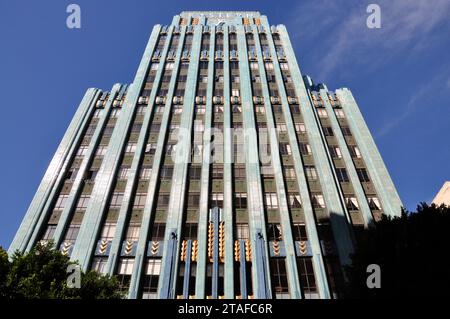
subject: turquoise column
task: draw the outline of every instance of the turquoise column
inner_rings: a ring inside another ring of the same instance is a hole
[[[343,160],[346,166],[350,181],[353,187],[355,195],[359,204],[359,209],[363,217],[364,223],[364,227],[366,228],[374,224],[373,217],[366,198],[365,193],[357,174],[356,169],[354,164],[347,144],[342,132],[338,121],[335,113],[329,101],[327,91],[321,88],[320,94],[324,103],[333,131],[341,151]]]
[[[79,142],[82,138],[83,131],[88,122],[95,103],[95,100],[98,95],[98,90],[94,88],[90,88],[86,92],[52,160],[29,207],[25,216],[9,248],[8,252],[10,255],[17,250],[22,252],[30,250],[35,243],[37,237],[43,226],[44,222],[50,213],[50,204],[57,195],[58,190],[65,177],[71,161],[71,159],[76,152],[76,148]]]
[[[112,89],[103,112],[102,113],[93,135],[89,144],[87,152],[83,159],[73,184],[65,206],[61,214],[53,237],[56,247],[59,248],[66,230],[70,222],[73,211],[76,207],[77,201],[83,187],[83,181],[87,170],[95,155],[96,149],[100,141],[102,132],[108,121],[110,111],[112,104],[121,88],[121,84],[115,84]]]
[[[400,198],[383,160],[368,127],[350,90],[346,88],[339,89],[335,92],[341,103],[351,131],[354,136],[368,170],[370,176],[374,185],[381,203],[383,211],[387,216],[401,216],[401,211],[402,203]]]
[[[290,219],[290,215],[282,169],[282,165],[280,157],[279,143],[277,133],[273,112],[270,101],[270,97],[265,68],[264,65],[258,32],[257,28],[253,25],[252,27],[255,40],[255,44],[257,57],[261,79],[262,89],[266,111],[267,126],[270,143],[270,149],[272,165],[274,172],[279,208],[280,218],[286,254],[286,267],[288,280],[289,292],[292,299],[302,299],[298,273],[297,268],[296,255]],[[276,59],[276,56],[272,56],[272,59]]]
[[[241,24],[236,26],[237,39],[238,45],[239,65],[241,89],[241,100],[243,117],[244,139],[245,161],[247,183],[248,205],[250,235],[252,250],[252,276],[254,297],[258,299],[271,296],[269,260],[268,245],[266,231],[264,202],[259,163],[258,141],[257,137],[252,98],[253,97],[251,83],[248,59],[245,27]],[[262,235],[262,239],[265,243],[264,247],[259,247],[261,238],[260,234]]]
[[[164,69],[164,64],[170,44],[173,28],[170,28],[167,33],[163,51],[162,51],[157,72],[156,73],[149,99],[148,104],[145,110],[142,127],[141,128],[136,146],[136,150],[128,174],[128,178],[123,197],[123,200],[120,209],[114,238],[111,244],[108,260],[106,266],[105,272],[113,276],[120,254],[120,250],[122,245],[122,241],[126,233],[127,227],[127,220],[132,209],[133,197],[135,194],[136,185],[139,179],[140,165],[141,160],[145,152],[147,141],[147,133],[151,124],[151,119],[153,115],[155,99]],[[141,221],[141,231],[145,229]],[[152,52],[155,51],[154,47],[151,47]],[[148,224],[144,226],[148,228]],[[135,269],[136,267],[136,261],[135,259]]]
[[[214,81],[214,64],[215,42],[215,26],[210,26],[210,42],[208,68],[208,79],[204,128],[205,128],[203,139],[204,148],[203,151],[203,157],[201,177],[200,206],[199,212],[198,233],[197,239],[198,241],[198,253],[196,277],[196,282],[195,295],[196,299],[205,299],[205,283],[207,258],[206,254],[207,248],[208,221],[209,205],[210,168],[211,154],[211,132],[213,108],[212,103]]]
[[[276,81],[278,84],[278,89],[281,99],[282,105],[289,141],[291,148],[294,165],[294,169],[296,174],[299,192],[302,202],[308,239],[311,247],[315,278],[317,283],[318,293],[322,299],[327,299],[331,298],[322,252],[317,230],[315,218],[310,197],[308,185],[304,171],[304,166],[298,144],[295,127],[293,121],[284,86],[281,72],[277,58],[274,58],[277,56],[271,32],[267,32],[270,53],[273,59]],[[266,17],[264,15],[262,19],[264,27],[270,28]],[[291,44],[283,41],[283,46],[286,47]]]
[[[233,195],[232,164],[233,160],[232,157],[233,141],[231,129],[232,127],[231,122],[232,112],[230,104],[230,100],[231,94],[230,90],[231,82],[230,78],[229,35],[228,25],[224,25],[223,29],[224,67],[224,104],[223,123],[224,133],[223,137],[224,147],[223,146],[224,154],[223,160],[224,170],[223,180],[224,188],[224,197],[223,206],[225,254],[224,272],[224,297],[227,299],[235,299],[234,286],[234,235],[233,226],[234,222],[233,215]]]
[[[155,46],[161,26],[156,24],[153,30],[143,56],[134,80],[130,86],[122,108],[122,112],[118,119],[114,130],[106,153],[100,169],[97,175],[96,182],[93,188],[89,203],[72,253],[72,260],[78,260],[83,270],[87,270],[94,250],[104,212],[113,188],[113,184],[125,145],[129,129],[132,124],[137,101],[148,70],[152,54],[152,50]]]
[[[329,159],[328,159],[312,104],[306,90],[303,80],[286,28],[281,24],[278,29],[285,50],[292,79],[295,87],[295,91],[299,101],[315,163],[327,209],[329,213],[330,221],[341,265],[345,265],[350,263],[350,256],[353,252],[353,240],[351,230],[349,223],[349,218],[346,213],[345,206],[340,197]]]
[[[202,33],[202,25],[193,26],[194,32],[190,56],[190,60],[184,97],[183,112],[181,116],[180,130],[177,143],[171,190],[168,209],[168,213],[165,237],[167,241],[172,236],[172,232],[175,231],[176,239],[173,256],[168,253],[169,245],[164,246],[160,277],[166,279],[166,282],[160,280],[158,297],[161,298],[167,297],[173,299],[175,290],[178,267],[180,243],[185,202],[186,186],[188,166],[191,158],[191,142],[195,100]],[[177,265],[174,267],[168,267],[169,264]],[[173,278],[173,280],[168,279]]]
[[[131,299],[137,298],[139,287],[139,281],[142,276],[147,249],[151,222],[153,217],[155,204],[157,203],[157,196],[156,192],[159,181],[159,175],[165,151],[165,143],[168,133],[168,128],[172,107],[172,101],[174,94],[180,62],[185,34],[185,28],[182,28],[180,33],[174,66],[169,84],[163,116],[161,121],[160,134],[158,135],[157,146],[154,156],[145,205],[144,207],[140,233],[136,251],[136,257],[130,284],[129,297]],[[171,27],[171,31],[173,35],[174,26],[178,24],[179,16],[175,16]],[[165,61],[161,61],[159,67],[164,68]],[[160,282],[166,279],[162,276]],[[161,74],[157,77],[161,78]]]

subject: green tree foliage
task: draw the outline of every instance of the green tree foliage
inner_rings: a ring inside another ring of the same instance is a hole
[[[25,299],[34,299],[38,298],[51,299],[118,299],[122,297],[119,287],[119,283],[115,277],[104,276],[94,271],[90,271],[86,273],[81,272],[81,288],[70,288],[67,286],[68,270],[69,265],[75,264],[66,256],[57,250],[53,249],[52,243],[45,245],[39,244],[26,253],[15,252],[9,260],[6,251],[0,247],[0,298]]]
[[[347,268],[347,276],[349,280],[349,293],[352,298],[433,298],[447,296],[450,283],[450,260],[447,256],[450,242],[450,207],[422,204],[417,207],[417,212],[409,212],[403,211],[401,217],[393,218],[384,217],[371,229],[364,232],[358,242],[358,246],[352,259],[352,266]],[[366,271],[369,264],[378,264],[381,269],[381,288],[368,289],[366,282],[369,275]]]

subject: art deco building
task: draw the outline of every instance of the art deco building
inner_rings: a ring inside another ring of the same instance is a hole
[[[340,298],[344,279],[343,266],[348,264],[359,232],[373,224],[382,214],[395,215],[400,213],[401,201],[352,93],[347,88],[331,91],[302,76],[286,28],[282,25],[270,26],[266,17],[257,12],[190,12],[174,16],[171,26],[154,26],[133,83],[129,85],[114,84],[110,92],[88,89],[44,176],[9,250],[27,251],[38,242],[52,240],[61,251],[80,263],[83,270],[93,269],[117,276],[130,298]]]

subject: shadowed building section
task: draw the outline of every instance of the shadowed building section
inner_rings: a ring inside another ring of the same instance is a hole
[[[95,88],[87,91],[47,170],[8,252],[29,250],[35,243],[53,240],[59,250],[79,262],[84,270],[93,269],[106,274],[117,275],[129,298],[234,298],[238,299],[295,298],[341,298],[344,280],[343,267],[348,264],[359,230],[372,226],[381,214],[400,215],[401,201],[351,92],[347,89],[331,91],[301,74],[286,28],[282,25],[270,26],[266,16],[254,11],[187,11],[175,16],[170,25],[156,25],[153,29],[133,82],[129,85],[115,84],[108,93]]]

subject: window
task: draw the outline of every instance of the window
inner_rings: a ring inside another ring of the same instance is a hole
[[[88,146],[80,146],[76,154],[76,156],[84,156],[87,152]]]
[[[345,118],[345,115],[342,109],[335,109],[334,111],[337,118]]]
[[[311,148],[309,144],[310,143],[299,143],[300,151],[302,155],[311,155]]]
[[[151,66],[151,70],[157,70],[159,66],[159,63],[152,63]]]
[[[307,241],[308,239],[307,235],[306,228],[305,224],[298,223],[294,223],[293,226],[293,235],[294,241]]]
[[[100,240],[112,241],[114,239],[116,228],[116,223],[114,222],[106,222],[103,227],[101,235]]]
[[[315,194],[311,196],[311,199],[313,208],[325,208],[325,204],[324,199],[322,194]]]
[[[263,106],[256,106],[255,108],[255,112],[258,114],[265,114],[265,107]]]
[[[252,77],[252,81],[256,83],[261,83],[261,77],[258,75],[256,75]]]
[[[241,240],[246,240],[250,238],[250,236],[249,225],[246,223],[237,223],[236,226],[236,239]]]
[[[127,232],[125,239],[126,241],[135,242],[139,240],[140,229],[141,227],[140,223],[130,223],[128,227]]]
[[[71,169],[67,172],[66,179],[71,180],[73,181],[76,177],[79,169],[77,168],[73,168]]]
[[[96,128],[96,124],[90,124],[87,129],[85,135],[86,136],[92,136],[94,133]]]
[[[152,168],[148,166],[142,166],[140,172],[140,179],[144,180],[148,180],[150,178],[152,170]]]
[[[201,177],[201,170],[202,170],[201,166],[190,166],[189,169],[189,178],[192,180],[199,180]]]
[[[289,70],[289,68],[288,63],[280,63],[280,66],[281,70]]]
[[[93,116],[95,118],[99,118],[103,110],[104,109],[96,109]]]
[[[166,70],[173,70],[174,66],[174,63],[172,62],[168,62],[167,64],[166,62],[165,69]]]
[[[259,68],[259,66],[257,62],[251,62],[250,65],[250,69],[253,70],[258,70]]]
[[[200,121],[196,120],[194,123],[194,132],[203,132],[204,130],[204,124]]]
[[[346,206],[348,210],[357,210],[359,209],[359,205],[357,201],[356,197],[347,197],[345,198],[346,204]]]
[[[140,105],[142,106],[138,106],[137,110],[137,114],[140,115],[144,114],[145,112],[146,106]]]
[[[370,179],[368,174],[365,168],[357,168],[356,170],[360,181],[363,182],[370,182]]]
[[[196,105],[195,112],[196,110],[196,114],[205,114],[206,111],[205,106],[206,105]]]
[[[107,257],[94,257],[92,263],[91,269],[101,274],[103,274],[105,273],[105,269],[107,262]]]
[[[246,178],[246,174],[245,169],[244,167],[234,167],[234,178],[237,179],[241,179]]]
[[[283,240],[281,224],[269,223],[267,227],[267,232],[268,240],[271,241],[276,241]]]
[[[131,132],[134,133],[139,133],[142,127],[142,123],[135,123],[132,125]]]
[[[325,136],[334,136],[334,135],[333,131],[331,127],[323,127],[323,131]]]
[[[317,174],[317,172],[314,166],[305,166],[305,173],[308,180],[309,181],[316,181],[318,177]]]
[[[154,223],[152,227],[151,238],[152,241],[159,241],[164,240],[166,225],[165,223]]]
[[[280,148],[280,154],[283,155],[291,155],[292,151],[291,153],[291,148],[289,144],[290,143],[281,143],[279,144]]]
[[[274,66],[272,62],[266,62],[265,65],[265,69],[268,70],[273,70],[274,68]]]
[[[47,241],[51,239],[52,239],[56,229],[57,225],[48,225],[44,234],[42,237],[43,242],[44,241]]]
[[[159,132],[160,130],[160,128],[161,124],[159,123],[152,123],[150,126],[150,132],[155,133]]]
[[[317,115],[318,113],[319,118],[326,118],[328,117],[328,113],[327,113],[326,109],[322,108],[318,108],[317,111]]]
[[[91,181],[91,182],[95,180],[95,179],[97,175],[98,171],[99,170],[93,169],[90,170],[86,172],[85,180],[87,181]]]
[[[349,178],[347,172],[345,168],[336,168],[336,174],[339,182],[349,182]]]
[[[145,193],[136,193],[133,205],[133,209],[140,209],[144,208],[147,194]]]
[[[223,208],[223,193],[212,193],[211,196],[210,203],[210,207],[212,208],[216,207]]]
[[[175,114],[181,114],[183,110],[183,109],[182,105],[173,105],[172,108],[172,113]]]
[[[157,145],[154,143],[148,143],[146,146],[145,153],[147,154],[154,155],[156,153],[156,149]]]
[[[110,118],[117,118],[121,111],[121,109],[119,108],[113,108],[111,111]]]
[[[74,243],[78,235],[80,227],[80,224],[71,224],[68,229],[65,238],[64,242],[69,242]]]
[[[378,198],[376,197],[368,197],[367,200],[368,200],[369,208],[372,210],[381,210],[381,206]]]
[[[125,153],[134,153],[136,150],[136,143],[128,143],[125,150]]]
[[[341,127],[342,132],[344,136],[352,136],[352,134],[349,127]]]
[[[295,170],[294,167],[290,166],[286,167],[284,167],[284,175],[285,179],[290,180],[295,180],[296,178]]]
[[[90,195],[81,195],[78,201],[77,205],[77,209],[85,209],[87,208],[90,197]]]
[[[342,158],[342,154],[340,148],[337,146],[330,145],[329,148],[330,154],[332,158]]]
[[[65,206],[67,201],[68,195],[59,195],[59,196],[55,204],[55,209],[60,209],[62,210]]]
[[[304,124],[305,123],[295,123],[295,129],[297,133],[304,133],[306,132],[306,128]]]
[[[103,133],[103,137],[109,137],[111,136],[114,129],[114,126],[107,125],[104,130]]]
[[[171,155],[175,153],[177,144],[166,144],[166,153],[167,155]]]
[[[198,224],[196,223],[185,223],[183,233],[184,239],[189,240],[193,240],[197,239]]]
[[[278,133],[282,132],[286,132],[287,131],[287,127],[285,123],[280,123],[276,125],[276,126]]]
[[[301,199],[299,194],[289,194],[289,206],[291,209],[294,208],[301,208]]]
[[[357,158],[361,158],[361,154],[358,147],[356,146],[351,145],[350,147],[349,145],[349,150],[352,157]]]
[[[297,257],[297,261],[300,280],[301,285],[303,294],[305,299],[315,299],[319,297],[317,290],[314,273],[313,265],[312,261],[312,257]]]
[[[285,259],[283,258],[270,258],[271,280],[276,299],[290,299],[288,284]]]
[[[133,269],[134,263],[134,259],[128,258],[122,258],[119,262],[118,269],[118,273],[117,277],[119,281],[120,288],[123,292],[127,291],[129,286]]]
[[[142,299],[157,299],[157,293],[159,277],[161,270],[161,258],[148,258],[146,263],[142,289]]]
[[[121,179],[127,179],[129,175],[128,176],[130,168],[128,167],[121,167],[119,171],[119,175],[118,178]]]
[[[223,179],[223,166],[213,165],[212,170],[212,178],[215,179]]]
[[[168,194],[161,194],[161,192],[158,196],[157,204],[157,208],[164,208],[168,206],[170,198],[170,195]]]
[[[200,194],[196,194],[198,193],[194,194],[189,194],[187,200],[187,204],[189,208],[198,208],[200,203]]]
[[[240,92],[239,89],[233,89],[232,92],[232,96],[236,96],[239,97],[240,96]]]
[[[235,193],[235,208],[240,209],[246,209],[247,207],[247,193]]]
[[[266,193],[265,195],[266,201],[266,205],[267,209],[277,209],[278,207],[278,201],[277,194],[275,193]]]
[[[123,200],[123,193],[115,192],[112,195],[111,199],[110,208],[120,208]]]
[[[96,151],[96,154],[94,155],[99,156],[103,156],[105,155],[107,150],[107,146],[103,145],[102,145],[98,146],[98,147]]]
[[[264,178],[272,178],[274,177],[274,173],[273,168],[271,165],[262,165],[260,168],[261,174],[263,177]]]

